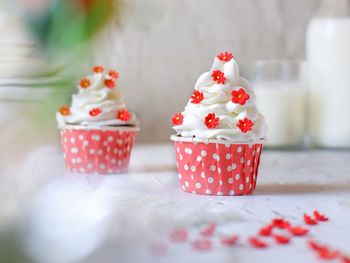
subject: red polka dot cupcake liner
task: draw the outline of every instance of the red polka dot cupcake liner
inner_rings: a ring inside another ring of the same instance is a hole
[[[175,147],[180,186],[183,191],[196,194],[217,195],[233,196],[234,195],[247,195],[252,193],[256,186],[261,153],[263,146],[263,141],[250,144],[243,143],[239,144],[219,141],[211,142],[194,142],[175,136],[171,136]]]
[[[130,156],[136,133],[139,128],[133,127],[112,127],[88,128],[81,126],[68,125],[61,129],[61,142],[64,155],[65,164],[68,170],[78,173],[95,174],[111,174],[127,172],[129,163]]]

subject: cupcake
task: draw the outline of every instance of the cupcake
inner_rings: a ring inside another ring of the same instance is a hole
[[[223,52],[216,57],[210,71],[202,74],[198,79],[195,85],[193,94],[190,98],[183,112],[175,114],[171,120],[177,135],[170,136],[175,145],[180,185],[183,191],[200,194],[217,195],[244,195],[252,193],[256,185],[261,152],[267,133],[267,126],[264,118],[255,105],[255,95],[248,81],[239,75],[239,69],[237,63],[231,53]]]
[[[111,70],[106,73],[102,67],[96,65],[93,69],[92,74],[81,79],[78,85],[78,94],[72,95],[72,106],[61,106],[56,114],[59,129],[61,130],[61,142],[64,154],[64,158],[66,166],[70,171],[81,173],[88,173],[109,174],[127,172],[129,160],[136,132],[138,131],[138,121],[135,115],[128,111],[123,99],[117,89],[117,80],[119,75],[117,71]]]

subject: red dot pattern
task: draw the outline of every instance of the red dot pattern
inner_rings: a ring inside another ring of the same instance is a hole
[[[192,193],[212,195],[243,195],[250,194],[255,190],[261,153],[263,144],[230,144],[208,143],[175,142],[175,146],[180,186],[183,191]]]
[[[64,158],[66,166],[70,171],[80,173],[109,174],[127,172],[131,152],[135,136],[135,131],[102,130],[82,130],[66,129],[61,131],[61,142],[64,154]]]

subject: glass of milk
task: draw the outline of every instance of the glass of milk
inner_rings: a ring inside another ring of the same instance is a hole
[[[262,60],[256,62],[256,75],[254,83],[253,83],[257,99],[257,104],[260,110],[265,117],[269,128],[267,147],[274,148],[298,148],[303,146],[306,128],[305,117],[305,104],[306,90],[302,75],[303,64],[299,61],[283,60]]]

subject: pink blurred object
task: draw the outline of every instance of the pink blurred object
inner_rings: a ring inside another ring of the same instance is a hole
[[[154,242],[156,243],[152,243],[149,247],[150,252],[155,255],[164,255],[166,253],[167,249],[167,245],[163,242]]]
[[[213,235],[215,231],[216,227],[216,224],[210,224],[210,225],[203,229],[202,230],[200,233],[200,235],[205,236],[203,237],[208,237]]]
[[[239,239],[239,237],[235,235],[231,235],[233,236],[226,236],[221,239],[221,243],[224,245],[228,246],[232,246],[236,244],[237,244],[237,243]]]
[[[199,239],[192,242],[192,247],[194,250],[201,251],[207,251],[211,249],[212,247],[212,241],[207,239]]]
[[[174,230],[174,231],[170,233],[170,237],[171,241],[176,242],[178,243],[187,241],[188,236],[188,232],[184,229],[177,229],[179,230]]]
[[[66,166],[70,171],[81,173],[90,173],[105,174],[122,173],[127,171],[131,152],[133,146],[135,135],[137,128],[131,127],[108,127],[88,129],[81,126],[72,126],[67,129],[68,125],[65,129],[61,129],[61,142],[64,153],[64,158]]]

